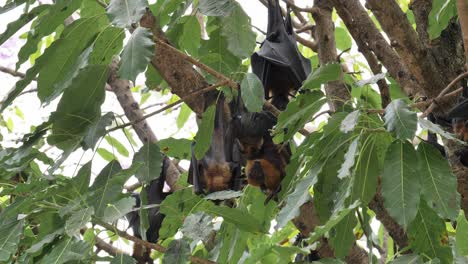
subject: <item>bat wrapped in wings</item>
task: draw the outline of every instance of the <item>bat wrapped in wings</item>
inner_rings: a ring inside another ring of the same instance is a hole
[[[194,145],[192,145],[192,155],[188,178],[189,183],[193,184],[196,195],[205,191],[212,192],[230,189],[239,191],[241,179],[241,162],[239,150],[234,137],[234,133],[232,124],[233,120],[229,107],[225,102],[225,97],[221,94],[216,103],[216,109],[214,121],[214,128],[210,148],[201,160],[197,159],[194,152]]]
[[[299,51],[296,44],[296,39],[293,31],[289,9],[285,21],[283,18],[278,0],[274,0],[275,4],[272,3],[273,0],[268,0],[268,25],[266,39],[261,45],[260,50],[254,53],[251,57],[251,63],[253,71],[259,78],[263,84],[265,92],[265,97],[267,100],[271,99],[271,103],[280,110],[284,110],[288,102],[290,94],[298,90],[311,71],[311,66],[310,61],[303,56]]]
[[[466,142],[468,142],[468,85],[466,81],[467,80],[463,80],[463,92],[457,104],[452,108],[448,114],[448,118],[451,119],[452,123],[453,132],[457,135],[457,137]],[[464,166],[468,167],[468,150],[466,147],[455,153],[460,157],[460,161]]]

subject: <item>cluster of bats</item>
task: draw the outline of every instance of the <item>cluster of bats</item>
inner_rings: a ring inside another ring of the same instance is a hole
[[[228,103],[221,91],[216,102],[215,124],[210,147],[204,157],[198,160],[192,152],[188,181],[192,184],[196,194],[207,193],[230,189],[239,190],[247,184],[260,188],[267,196],[265,203],[275,198],[281,187],[281,181],[285,176],[285,169],[290,160],[291,154],[289,145],[280,146],[273,142],[270,132],[277,122],[276,117],[266,110],[256,113],[248,112],[244,106],[239,89],[237,98]],[[303,82],[311,71],[310,61],[303,57],[297,47],[288,7],[286,18],[283,17],[278,0],[268,0],[268,25],[266,37],[259,50],[251,56],[251,63],[252,69],[262,82],[265,94],[265,99],[280,110],[285,110],[290,98],[297,92]],[[468,89],[465,82],[465,89],[459,102],[450,112],[448,116],[452,121],[454,133],[464,140],[468,142]],[[160,177],[149,185],[146,190],[149,204],[160,204],[169,193],[163,193],[165,174],[165,169],[163,169]],[[158,232],[164,216],[159,213],[157,208],[153,208],[149,213],[150,227],[146,233],[147,241],[156,243],[158,239]],[[139,217],[135,211],[126,216],[136,236],[141,237],[139,225]],[[468,150],[459,154],[463,164],[468,167]],[[436,136],[431,134],[429,139],[430,143],[438,142]],[[145,253],[139,250],[134,253],[140,260]],[[146,251],[146,261],[151,261]],[[135,197],[139,207],[139,198]],[[445,155],[442,146],[441,152]]]

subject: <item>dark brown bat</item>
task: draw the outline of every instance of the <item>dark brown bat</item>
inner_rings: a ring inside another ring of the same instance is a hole
[[[268,112],[264,111],[259,113],[243,113],[240,117],[240,121],[238,122],[237,137],[239,148],[246,160],[245,171],[248,184],[258,187],[268,195],[265,203],[275,197],[280,190],[281,186],[281,181],[285,175],[285,169],[290,159],[291,153],[288,145],[284,147],[274,144],[269,131],[276,122],[276,118]]]
[[[289,101],[289,96],[300,88],[303,82],[307,77],[311,71],[311,66],[310,61],[303,56],[299,51],[296,44],[296,40],[292,26],[289,8],[287,13],[286,20],[283,18],[278,0],[268,0],[268,24],[267,33],[265,41],[261,44],[260,49],[251,56],[251,63],[253,72],[259,77],[263,84],[265,91],[265,97],[267,100],[271,99],[271,103],[279,109],[284,110]]]
[[[468,143],[468,85],[466,80],[462,80],[463,91],[458,103],[452,108],[448,114],[448,118],[450,118],[452,123],[452,128],[455,135],[460,139]],[[468,167],[468,148],[461,149],[455,153],[460,157],[460,162],[466,167]]]
[[[217,101],[214,125],[214,129],[210,148],[201,160],[197,160],[193,151],[194,144],[192,147],[192,155],[188,180],[194,187],[195,193],[199,194],[205,191],[212,192],[230,189],[233,190],[240,190],[241,164],[239,151],[233,135],[233,130],[231,112],[225,101],[224,97],[222,94]]]

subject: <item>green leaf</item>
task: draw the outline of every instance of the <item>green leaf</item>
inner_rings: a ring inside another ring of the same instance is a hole
[[[289,220],[291,220],[298,216],[300,212],[300,207],[305,203],[310,200],[311,196],[309,192],[310,187],[316,183],[318,174],[323,166],[315,166],[310,170],[310,174],[298,182],[293,192],[287,196],[286,203],[281,209],[277,216],[276,220],[278,224],[277,228],[281,228],[285,226]]]
[[[417,127],[417,116],[415,112],[411,111],[407,104],[402,99],[398,99],[393,101],[386,107],[384,119],[385,119],[385,125],[388,131],[395,132],[397,139],[411,139],[414,137]]]
[[[283,140],[287,141],[293,138],[294,134],[298,131],[312,118],[315,113],[319,111],[326,101],[324,94],[320,91],[317,90],[298,95],[295,99],[288,104],[286,109],[278,115],[278,120],[277,125],[274,132],[275,136],[275,140],[280,137],[283,132],[284,134]]]
[[[352,41],[350,36],[348,32],[345,28],[340,27],[336,27],[335,30],[335,34],[336,46],[339,50],[344,51],[350,49],[352,46]]]
[[[99,140],[107,133],[106,128],[106,127],[111,125],[113,120],[115,119],[114,114],[110,112],[100,117],[100,119],[95,122],[86,130],[85,135],[82,142],[83,149],[87,150],[88,149],[94,149],[94,148]]]
[[[236,5],[235,1],[229,0],[201,0],[199,1],[199,5],[198,7],[201,13],[207,16],[226,16],[230,14],[236,6]]]
[[[9,91],[7,95],[0,103],[0,112],[3,112],[13,101],[35,78],[38,73],[40,69],[40,65],[39,67],[37,62],[34,66],[27,70],[25,77],[17,82],[13,88]]]
[[[382,177],[382,195],[384,199],[384,204],[390,215],[399,224],[406,230],[411,222],[416,216],[420,201],[420,192],[421,188],[420,177],[417,171],[419,159],[413,145],[405,141],[395,140],[390,146],[387,151],[385,159]]]
[[[431,258],[438,258],[443,263],[453,263],[452,260],[453,259],[451,250],[447,242],[443,242],[445,237],[447,236],[444,220],[439,218],[435,212],[428,207],[427,203],[421,202],[415,219],[410,225],[408,229],[408,236],[410,241],[410,245],[413,250],[419,254],[423,254]]]
[[[456,240],[456,248],[460,255],[468,255],[468,240],[466,239],[468,236],[468,222],[465,216],[465,215],[464,211],[461,211],[457,219]]]
[[[162,263],[174,264],[183,264],[188,263],[190,255],[190,247],[189,243],[184,240],[180,239],[176,239],[176,240],[171,241],[163,257]]]
[[[343,218],[330,232],[330,237],[329,241],[334,250],[336,258],[342,258],[346,257],[349,253],[351,248],[355,242],[356,238],[353,231],[357,223],[356,217],[352,214],[349,214]]]
[[[98,148],[96,152],[105,160],[109,162],[115,159],[116,159],[115,154],[111,152],[106,149],[102,148]]]
[[[197,212],[199,213],[192,214],[185,218],[184,223],[181,229],[184,236],[189,238],[195,242],[202,241],[202,242],[206,241],[213,230],[214,229],[212,221],[212,217],[202,212]]]
[[[422,264],[424,263],[422,259],[419,255],[415,254],[409,254],[407,255],[402,255],[397,257],[397,258],[390,262],[390,264]]]
[[[340,63],[330,63],[320,67],[316,70],[310,73],[306,80],[304,82],[302,86],[303,89],[320,89],[321,85],[331,81],[339,80],[341,77],[342,72]]]
[[[51,264],[49,263],[60,264],[75,261],[86,260],[90,258],[90,253],[92,248],[87,242],[79,240],[75,238],[67,237],[63,237],[51,250],[47,255],[42,258],[41,264]]]
[[[179,129],[181,129],[185,124],[188,120],[192,112],[190,108],[189,108],[187,104],[183,103],[180,111],[176,121],[177,127]]]
[[[112,24],[118,27],[125,28],[130,28],[134,24],[138,24],[142,16],[144,15],[146,7],[148,6],[147,0],[111,0],[107,8],[107,14]]]
[[[121,54],[121,64],[118,73],[120,78],[130,80],[134,83],[136,78],[138,74],[144,72],[154,52],[154,43],[152,39],[152,34],[150,30],[146,28],[138,27],[132,34]]]
[[[419,118],[418,121],[420,126],[425,129],[433,133],[439,134],[443,138],[451,140],[456,141],[461,144],[466,144],[466,143],[457,138],[454,134],[448,132],[441,128],[439,125],[435,124],[428,120],[427,119]]]
[[[192,141],[187,139],[181,138],[182,139],[169,138],[158,141],[158,144],[162,152],[166,155],[170,157],[173,157],[180,160],[185,159],[185,160],[189,160],[191,156],[191,145]]]
[[[252,234],[239,229],[234,225],[227,222],[223,222],[220,229],[217,234],[218,235],[221,243],[220,244],[219,255],[217,259],[217,263],[238,263],[247,247],[247,242],[250,237],[252,237]]]
[[[195,141],[196,143],[194,149],[196,159],[200,160],[204,157],[205,153],[209,150],[211,143],[214,127],[215,114],[216,110],[216,105],[210,105],[203,114],[201,123],[198,131],[195,137]]]
[[[204,197],[204,199],[209,200],[227,200],[240,197],[243,194],[242,191],[222,190],[224,191],[219,191],[210,193]]]
[[[265,99],[264,89],[262,83],[256,75],[252,73],[247,73],[241,83],[241,92],[242,100],[246,107],[249,112],[258,112],[262,111],[263,106]]]
[[[48,7],[47,12],[42,13],[39,17],[34,23],[34,27],[28,33],[27,39],[26,43],[22,46],[18,54],[18,61],[16,65],[17,70],[25,61],[27,61],[31,54],[35,53],[38,48],[38,45],[44,37],[51,34],[61,25],[63,25],[65,19],[69,17],[72,14],[80,7],[82,0],[64,0],[58,1],[55,4]]]
[[[339,179],[343,179],[351,175],[351,170],[352,168],[355,164],[355,158],[357,154],[358,151],[359,137],[358,137],[353,140],[348,149],[344,157],[345,157],[344,162],[338,172],[338,177]]]
[[[31,246],[27,251],[26,249],[26,253],[30,254],[34,254],[38,252],[45,246],[49,244],[55,240],[55,238],[63,234],[64,230],[62,227],[54,232],[45,236],[39,241]]]
[[[65,227],[65,233],[71,237],[75,235],[78,235],[81,228],[85,227],[87,223],[91,222],[91,217],[93,216],[94,212],[94,208],[90,207],[91,208],[86,208],[75,212],[66,220]]]
[[[360,203],[356,201],[356,202],[347,207],[342,210],[339,210],[334,213],[326,223],[325,225],[319,226],[316,227],[308,240],[307,239],[308,243],[312,243],[316,241],[321,237],[327,232],[329,231],[339,223],[349,214],[354,211],[354,209],[358,207]]]
[[[30,11],[30,12],[22,14],[18,19],[8,24],[5,31],[1,34],[0,35],[0,46],[20,29],[44,11],[50,9],[50,5],[39,5]]]
[[[198,54],[198,50],[200,46],[201,36],[201,30],[200,25],[196,16],[185,16],[181,18],[181,21],[184,21],[183,26],[183,31],[180,37],[178,42],[181,49],[186,51],[190,54],[195,56]]]
[[[160,231],[160,239],[164,239],[168,237],[173,236],[182,225],[184,220],[188,215],[192,213],[195,206],[199,209],[205,205],[209,206],[211,203],[193,194],[192,188],[186,188],[177,191],[170,195],[161,203],[160,208],[160,213],[165,215]]]
[[[101,105],[104,101],[105,95],[104,87],[108,77],[108,70],[106,66],[97,65],[95,66],[89,66],[82,70],[74,80],[72,84],[64,93],[57,107],[56,111],[52,113],[49,120],[52,122],[52,132],[48,139],[48,143],[63,149],[67,148],[67,141],[79,141],[88,128],[101,116]]]
[[[136,264],[136,260],[132,257],[128,255],[124,254],[120,254],[116,256],[111,260],[110,264]]]
[[[348,114],[344,120],[342,122],[340,126],[340,131],[344,133],[348,133],[354,130],[356,126],[358,123],[360,115],[360,113],[359,109]]]
[[[95,65],[109,65],[112,61],[112,57],[117,54],[122,50],[124,37],[125,37],[125,32],[123,29],[114,27],[107,27],[98,35],[94,44],[92,52],[89,59],[89,63]]]
[[[0,227],[0,261],[5,262],[9,260],[12,255],[16,253],[20,239],[23,230],[24,220],[18,221],[13,221],[9,223],[3,223]]]
[[[231,208],[223,206],[215,206],[213,205],[206,208],[201,209],[201,210],[214,215],[223,217],[224,221],[234,224],[238,228],[245,231],[255,233],[264,233],[268,231],[264,229],[262,224],[256,219],[249,214],[236,208]]]
[[[159,146],[155,143],[147,143],[142,146],[138,152],[134,154],[133,162],[141,162],[143,165],[137,172],[135,175],[142,184],[149,184],[152,180],[160,178],[159,177],[162,169],[163,157],[160,151]]]
[[[102,218],[103,221],[108,222],[113,222],[123,217],[128,213],[132,211],[134,206],[135,206],[135,199],[132,197],[127,197],[113,203],[112,204],[108,204],[104,211],[104,215]]]
[[[252,31],[250,18],[244,11],[238,3],[236,3],[235,6],[229,15],[221,18],[222,20],[222,24],[221,31],[223,36],[226,37],[228,45],[227,48],[236,56],[242,59],[250,57],[254,50],[256,45],[256,34]]]
[[[113,137],[109,135],[108,134],[105,138],[105,139],[113,148],[117,150],[117,152],[124,156],[124,157],[128,157],[129,155],[129,153],[125,146],[123,144]]]
[[[460,207],[460,197],[457,191],[457,178],[452,172],[452,170],[448,162],[440,153],[436,148],[427,143],[421,142],[418,146],[418,153],[421,166],[419,173],[421,177],[422,189],[422,194],[429,206],[443,218],[453,220],[457,217]]]
[[[429,14],[429,25],[428,30],[429,36],[431,40],[439,37],[441,33],[448,25],[450,21],[453,17],[457,15],[456,2],[455,0],[433,0],[432,3],[432,8]]]
[[[359,200],[364,204],[369,203],[374,196],[377,188],[377,181],[382,169],[383,160],[379,162],[379,156],[384,156],[386,149],[391,142],[389,138],[380,133],[376,134],[371,134],[366,140],[362,140],[363,144],[359,151],[358,157],[356,160],[356,164],[354,172],[354,182],[351,195],[351,201]]]
[[[146,80],[145,79],[145,84],[149,90],[161,91],[164,89],[161,86],[164,81],[157,70],[156,70],[152,64],[149,64],[147,67],[145,74]]]
[[[75,62],[84,49],[89,46],[90,43],[100,30],[98,23],[100,16],[95,17],[78,19],[66,28],[60,39],[56,40],[44,53],[37,62],[37,63],[42,65],[37,82],[38,96],[42,103],[48,102],[60,94],[61,91],[68,87],[56,87],[56,85],[66,79]],[[70,89],[73,85],[71,83]]]

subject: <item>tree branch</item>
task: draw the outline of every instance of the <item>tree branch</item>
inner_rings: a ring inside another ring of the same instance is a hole
[[[166,253],[167,249],[159,244],[151,243],[149,242],[130,235],[124,231],[120,230],[115,227],[100,220],[96,219],[94,219],[94,223],[103,227],[108,230],[113,232],[119,236],[126,239],[131,241],[143,247],[150,248],[162,253]],[[197,264],[214,264],[217,263],[209,260],[194,256],[190,256],[190,261]]]
[[[26,75],[24,73],[16,71],[12,69],[2,66],[0,66],[0,71],[11,75],[17,77],[24,78]]]
[[[429,14],[432,8],[432,0],[413,0],[409,5],[409,9],[413,11],[416,23],[416,30],[423,45],[427,47],[430,43],[428,31],[428,24]]]
[[[409,70],[402,62],[399,56],[391,47],[370,18],[367,12],[358,0],[330,0],[333,2],[338,14],[345,24],[353,38],[356,42],[360,50],[370,49],[384,66],[388,71],[389,75],[396,80],[403,89],[406,95],[411,97],[422,91],[421,86],[413,78]]]
[[[458,16],[459,18],[462,31],[464,47],[465,55],[465,70],[468,71],[468,2],[465,0],[457,0],[457,6]]]
[[[446,84],[444,78],[437,69],[434,59],[422,43],[403,12],[395,0],[388,0],[384,1],[378,0],[366,0],[368,6],[380,23],[383,29],[390,39],[392,45],[399,55],[401,59],[415,78],[421,85],[425,93],[429,97],[435,97]]]
[[[334,24],[332,18],[332,6],[330,2],[325,0],[315,0],[314,3],[315,12],[311,13],[316,22],[315,38],[318,44],[318,55],[321,66],[332,62],[336,62],[338,55],[336,50],[336,46],[334,32]],[[346,101],[350,100],[350,93],[345,84],[341,81],[333,81],[325,85],[325,90],[327,95],[330,108],[334,112],[342,107]]]

